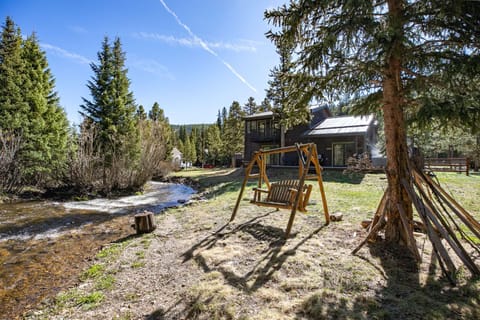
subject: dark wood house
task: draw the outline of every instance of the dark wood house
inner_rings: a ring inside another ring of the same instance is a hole
[[[376,122],[373,115],[365,116],[345,116],[333,117],[326,106],[310,108],[311,120],[308,124],[296,126],[286,131],[284,135],[284,146],[292,145],[297,142],[312,142],[316,143],[322,165],[326,167],[345,167],[348,157],[361,154],[365,152],[370,153],[377,141],[377,135]],[[254,152],[260,149],[266,150],[280,147],[282,143],[282,129],[278,120],[272,112],[264,112],[245,117],[245,136],[244,159],[247,162],[251,160]],[[298,165],[298,156],[294,154],[284,154],[283,156],[276,154],[267,159],[268,165]]]

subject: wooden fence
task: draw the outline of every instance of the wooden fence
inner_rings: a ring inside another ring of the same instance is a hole
[[[424,158],[424,165],[425,169],[429,169],[433,171],[458,172],[465,172],[468,177],[469,173],[469,158]]]

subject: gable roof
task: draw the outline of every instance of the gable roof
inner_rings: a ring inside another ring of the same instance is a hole
[[[365,134],[373,123],[374,119],[374,115],[370,115],[366,116],[344,116],[327,118],[322,122],[314,127],[310,130],[304,133],[305,136],[313,137],[315,136],[338,135],[354,135]]]

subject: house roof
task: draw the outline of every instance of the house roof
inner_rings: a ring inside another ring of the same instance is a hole
[[[317,136],[338,135],[352,135],[365,134],[370,126],[374,120],[374,115],[369,115],[367,116],[346,116],[334,117],[328,118],[308,131],[303,135],[311,137]]]
[[[248,115],[243,117],[243,119],[247,120],[264,119],[272,118],[274,114],[272,111],[265,111],[267,112],[262,112],[256,113],[252,115]],[[310,111],[313,112],[323,109],[327,109],[328,111],[328,106],[326,105],[310,105],[309,108]]]
[[[242,118],[249,120],[260,119],[268,118],[272,118],[273,116],[273,112],[271,111],[265,111],[267,112],[254,113],[256,114],[246,116]]]

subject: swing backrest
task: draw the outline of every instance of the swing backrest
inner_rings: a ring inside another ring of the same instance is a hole
[[[291,189],[298,190],[298,186],[299,182],[298,180],[280,180],[282,181],[275,182],[271,184],[270,190],[267,197],[267,202],[276,202],[288,204],[293,204],[295,192],[294,194]]]

